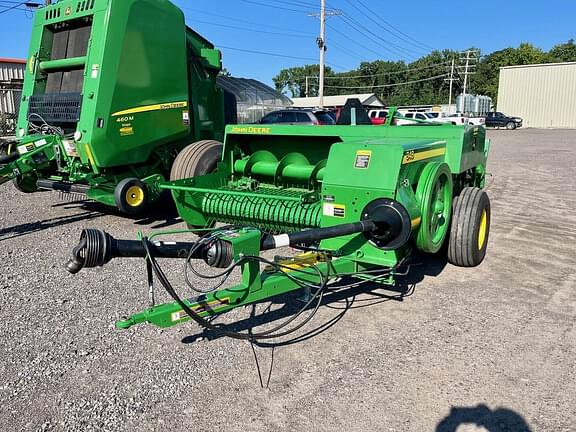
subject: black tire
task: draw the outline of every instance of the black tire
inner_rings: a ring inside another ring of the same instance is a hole
[[[175,181],[205,175],[215,171],[222,156],[223,143],[213,140],[202,140],[191,144],[184,148],[178,155],[173,164],[170,177],[170,181]],[[198,229],[211,228],[216,224],[211,220],[206,226],[194,225],[187,223],[188,229]]]
[[[123,180],[116,186],[114,194],[115,204],[121,212],[130,215],[136,215],[142,213],[147,206],[149,201],[149,195],[147,187],[141,180],[134,178],[128,178]]]
[[[508,122],[506,125],[506,129],[511,130],[517,129],[516,128],[516,123],[512,122]]]
[[[223,146],[220,142],[212,140],[203,140],[191,144],[184,148],[177,156],[172,166],[170,177],[171,181],[186,179],[207,174],[213,172],[216,168],[218,163],[221,159]]]
[[[486,252],[489,237],[491,217],[491,209],[489,197],[484,190],[473,187],[468,187],[463,189],[460,195],[454,199],[452,222],[448,244],[448,260],[451,264],[462,267],[474,267],[480,265],[484,259]]]
[[[37,184],[38,178],[35,174],[27,174],[27,175],[15,177],[12,181],[15,188],[20,192],[28,194],[38,192],[38,188]]]

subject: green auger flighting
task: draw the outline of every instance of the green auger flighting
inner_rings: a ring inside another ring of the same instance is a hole
[[[384,126],[368,126],[356,124],[357,113],[353,107],[350,125],[325,127],[240,125],[228,125],[221,160],[215,172],[202,176],[192,176],[203,152],[194,144],[183,150],[175,161],[177,179],[159,185],[160,189],[172,191],[180,215],[190,228],[208,228],[196,241],[182,242],[156,234],[137,240],[118,240],[99,230],[85,230],[66,267],[73,274],[84,268],[103,266],[114,258],[143,257],[147,262],[149,287],[154,288],[154,278],[174,299],[173,303],[153,306],[116,323],[118,328],[125,329],[140,323],[149,323],[165,328],[193,320],[207,329],[217,329],[230,337],[260,339],[283,336],[309,320],[310,316],[294,327],[294,317],[267,331],[246,333],[230,331],[214,324],[209,318],[241,306],[263,301],[291,291],[302,290],[310,295],[300,311],[317,309],[328,286],[334,279],[347,278],[383,285],[394,285],[399,273],[405,272],[411,253],[416,250],[429,254],[445,253],[449,262],[462,267],[475,267],[485,258],[490,226],[490,202],[484,188],[489,144],[483,127],[424,124],[412,126],[393,126],[393,112]],[[159,258],[183,259],[186,264],[186,282],[200,294],[193,298],[182,297],[162,269]],[[289,246],[300,252],[293,256],[264,259],[261,252]],[[235,268],[240,268],[242,276],[239,284],[227,285],[227,279]],[[207,276],[198,266],[199,262],[219,270]],[[215,222],[224,223],[220,228],[212,228]]]
[[[178,152],[188,144],[199,141],[211,152],[213,158],[201,167],[200,175],[213,169],[219,158],[225,123],[224,94],[216,85],[216,78],[221,69],[221,54],[211,43],[186,26],[182,11],[167,0],[62,0],[36,10],[15,142],[10,144],[10,154],[0,156],[0,184],[13,180],[18,189],[26,193],[48,190],[77,193],[130,214],[142,212],[146,205],[155,201],[160,195],[159,183],[170,179],[172,165]]]

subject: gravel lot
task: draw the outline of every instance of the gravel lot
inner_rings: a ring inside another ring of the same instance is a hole
[[[74,431],[295,431],[552,431],[574,431],[576,421],[576,131],[525,130],[489,132],[493,142],[489,170],[494,174],[488,185],[494,211],[487,261],[478,269],[459,269],[433,260],[416,267],[404,286],[417,282],[411,296],[393,299],[396,293],[380,290],[333,295],[304,332],[314,332],[298,342],[256,348],[265,382],[273,359],[269,389],[261,389],[250,344],[212,336],[201,340],[199,327],[190,324],[163,331],[147,325],[120,332],[113,328],[114,320],[147,307],[143,262],[136,260],[115,261],[105,268],[70,276],[61,268],[83,227],[103,228],[117,237],[134,238],[138,229],[178,228],[179,221],[160,217],[142,221],[130,220],[93,206],[59,201],[57,192],[23,196],[7,185],[0,189],[0,339],[0,431],[41,430]],[[181,264],[169,266],[173,280],[181,281]],[[296,306],[291,298],[286,306],[277,303],[278,316]],[[233,312],[231,319],[247,318],[249,309]]]

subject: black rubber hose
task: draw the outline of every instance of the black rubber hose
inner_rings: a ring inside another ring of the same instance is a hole
[[[14,152],[8,155],[0,156],[0,165],[3,165],[8,164],[17,160],[18,158],[19,160],[20,155],[18,152]]]

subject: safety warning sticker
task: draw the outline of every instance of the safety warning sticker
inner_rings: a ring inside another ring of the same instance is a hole
[[[356,152],[355,165],[354,167],[357,169],[368,169],[369,167],[370,162],[372,154],[372,151],[366,150],[360,150]]]

